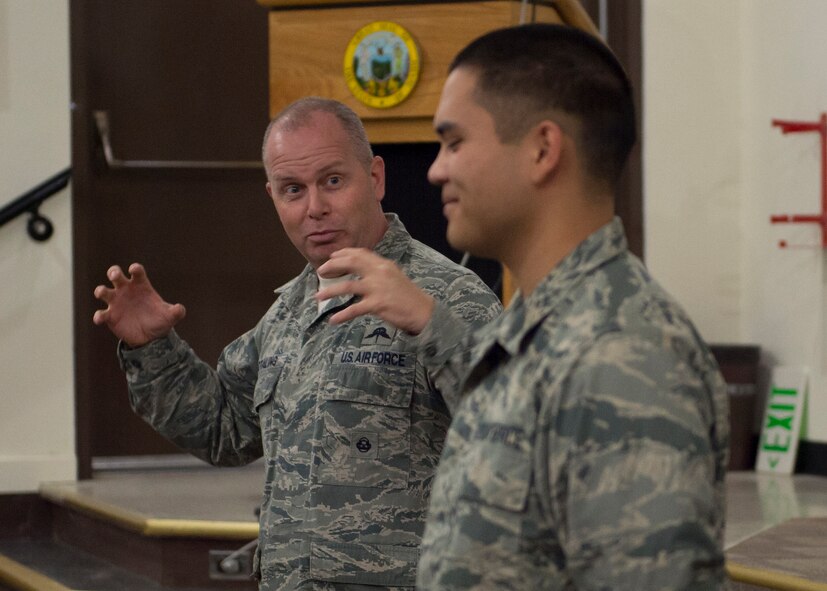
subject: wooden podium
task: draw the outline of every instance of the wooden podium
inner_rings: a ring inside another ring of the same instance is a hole
[[[436,140],[431,123],[448,67],[455,54],[473,39],[491,30],[525,21],[564,23],[596,33],[596,29],[585,11],[576,0],[559,0],[543,6],[503,0],[464,2],[402,2],[378,5],[367,0],[258,0],[259,4],[271,8],[269,15],[269,72],[271,117],[292,101],[311,95],[337,99],[350,107],[364,120],[371,143],[431,142]],[[374,21],[389,21],[404,27],[414,39],[420,51],[420,78],[409,96],[398,105],[388,108],[375,108],[358,101],[347,86],[343,69],[343,58],[351,40],[362,27]]]

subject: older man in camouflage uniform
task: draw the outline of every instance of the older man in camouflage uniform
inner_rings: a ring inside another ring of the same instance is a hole
[[[321,99],[305,99],[289,107],[268,127],[263,152],[269,191],[287,235],[309,263],[300,275],[277,290],[277,300],[256,327],[226,347],[215,370],[203,363],[172,328],[185,315],[182,306],[166,304],[152,288],[141,265],[131,265],[129,278],[116,266],[107,271],[114,288],[98,286],[94,294],[109,305],[95,314],[95,324],[107,324],[124,345],[118,348],[134,409],[166,437],[215,465],[242,465],[265,455],[266,471],[257,562],[261,589],[371,589],[412,587],[432,479],[451,417],[445,403],[422,363],[421,339],[370,315],[344,325],[331,325],[328,318],[355,300],[345,297],[317,300],[320,279],[315,270],[335,251],[347,246],[371,249],[383,257],[385,271],[411,278],[424,292],[398,304],[415,308],[438,301],[449,309],[451,320],[467,328],[484,324],[500,311],[499,301],[475,275],[410,237],[396,216],[381,212],[385,172],[381,158],[372,156],[361,122],[345,105]]]
[[[402,281],[367,308],[423,337],[426,363],[444,391],[461,400],[451,426],[434,485],[417,581],[420,589],[608,590],[713,589],[723,585],[724,480],[728,446],[727,402],[724,384],[712,355],[681,308],[651,278],[638,259],[628,251],[621,220],[614,218],[614,188],[636,136],[631,89],[622,68],[604,45],[580,31],[552,25],[531,25],[495,31],[471,43],[454,61],[433,122],[443,145],[428,177],[442,188],[449,241],[454,247],[504,262],[520,290],[505,313],[458,348],[465,331],[441,305],[423,307],[420,313],[394,310],[392,303],[413,286]],[[338,273],[367,268],[374,254],[350,251],[334,254],[321,271]],[[329,296],[346,288],[338,285],[326,291]],[[345,320],[352,315],[345,309],[336,318]]]

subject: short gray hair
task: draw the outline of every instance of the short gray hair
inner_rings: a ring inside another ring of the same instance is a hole
[[[333,115],[338,119],[350,140],[357,159],[369,170],[373,159],[373,152],[363,124],[358,115],[346,105],[338,101],[319,97],[307,97],[298,100],[287,106],[271,120],[265,132],[262,147],[262,159],[264,159],[267,143],[273,129],[277,127],[284,131],[293,131],[308,125],[313,114],[319,112],[325,112]]]

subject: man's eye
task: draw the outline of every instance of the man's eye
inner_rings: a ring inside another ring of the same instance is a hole
[[[301,192],[301,188],[297,185],[288,185],[283,187],[281,192],[283,196],[287,199],[293,199],[297,197]]]
[[[333,186],[337,186],[342,184],[343,180],[341,176],[334,175],[330,177],[329,177],[327,183],[328,181],[328,185]]]
[[[453,139],[445,143],[447,149],[450,151],[455,152],[459,147],[462,141],[461,139]]]

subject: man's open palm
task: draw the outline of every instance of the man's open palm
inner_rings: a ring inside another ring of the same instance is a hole
[[[167,335],[177,323],[185,317],[186,311],[182,304],[171,304],[163,300],[151,284],[142,265],[134,262],[128,269],[130,277],[126,276],[119,266],[112,266],[107,272],[107,276],[112,285],[111,289],[101,284],[94,289],[94,296],[108,305],[105,309],[97,310],[93,316],[93,322],[97,325],[107,325],[114,335],[132,347],[137,347]]]

